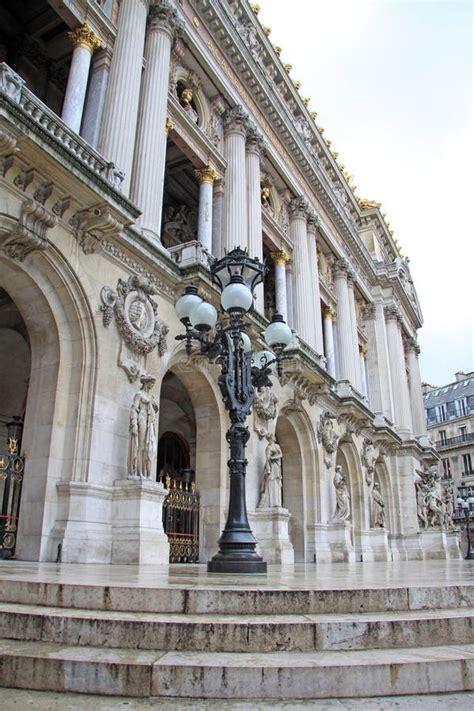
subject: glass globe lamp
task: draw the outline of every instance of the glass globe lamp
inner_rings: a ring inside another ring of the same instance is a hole
[[[291,342],[292,336],[291,330],[284,321],[282,315],[278,314],[274,314],[271,322],[265,331],[264,337],[267,344],[272,348],[278,348],[283,349]]]
[[[213,328],[217,321],[218,315],[214,306],[204,301],[194,306],[189,315],[189,319],[192,325],[199,331],[207,331]]]
[[[175,305],[175,310],[177,315],[181,322],[185,324],[189,322],[190,314],[194,307],[203,302],[202,298],[198,296],[198,289],[194,286],[187,286],[185,292],[185,294],[179,298]]]
[[[252,292],[250,290],[244,283],[243,277],[239,275],[233,275],[228,285],[223,290],[221,296],[221,304],[223,309],[229,313],[245,313],[251,309],[253,302]]]

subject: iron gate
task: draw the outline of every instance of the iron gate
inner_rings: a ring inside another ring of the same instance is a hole
[[[199,556],[199,495],[195,488],[195,483],[181,480],[173,480],[166,475],[165,485],[169,492],[164,502],[163,509],[163,525],[169,541],[170,549],[170,563],[197,563]]]
[[[12,421],[6,423],[6,446],[3,437],[0,441],[0,500],[1,504],[0,525],[0,557],[4,559],[13,557],[15,553],[22,484],[24,468],[24,457],[19,455],[23,425],[21,418],[15,416]]]

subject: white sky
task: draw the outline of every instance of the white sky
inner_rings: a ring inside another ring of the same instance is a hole
[[[474,371],[474,308],[473,191],[472,81],[473,65],[473,3],[469,0],[290,0],[260,0],[259,20],[272,28],[271,41],[282,47],[281,61],[294,65],[290,77],[301,80],[301,95],[312,97],[310,108],[318,111],[317,123],[326,127],[325,135],[354,179],[359,196],[380,201],[404,254],[410,258],[410,267],[423,311],[424,326],[419,333],[422,379],[438,386],[452,381],[456,370]]]

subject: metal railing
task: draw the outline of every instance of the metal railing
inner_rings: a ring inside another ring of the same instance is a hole
[[[435,448],[439,450],[444,448],[449,447],[455,446],[463,443],[468,442],[474,441],[474,433],[466,433],[461,435],[436,441],[435,444]]]

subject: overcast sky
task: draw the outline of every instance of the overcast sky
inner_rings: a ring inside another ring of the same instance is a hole
[[[419,334],[422,380],[438,385],[453,381],[456,370],[473,371],[474,336],[473,159],[472,117],[473,4],[468,0],[261,0],[260,22],[273,28],[269,39],[282,47],[281,61],[293,64],[292,77],[301,81],[301,95],[311,97],[310,108],[318,111],[317,122],[325,127],[325,135],[354,179],[359,196],[380,201],[404,254],[410,258],[410,267],[423,311],[424,325]]]

